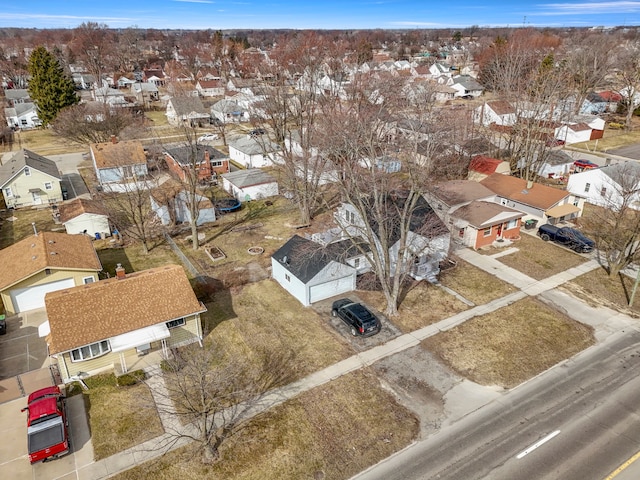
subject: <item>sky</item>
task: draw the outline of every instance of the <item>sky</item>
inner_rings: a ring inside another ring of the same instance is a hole
[[[517,27],[525,25],[533,27],[640,26],[640,0],[458,0],[451,2],[438,0],[180,0],[0,0],[0,27],[45,28],[74,28],[85,22],[96,22],[112,28],[132,27],[166,29],[369,29],[464,28],[472,25]]]

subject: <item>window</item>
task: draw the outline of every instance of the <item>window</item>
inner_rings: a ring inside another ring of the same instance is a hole
[[[13,195],[11,187],[6,187],[4,191],[5,191],[5,197],[7,198],[11,198]]]
[[[577,198],[575,198],[573,202],[573,205],[577,207],[579,204],[579,199]]]
[[[90,277],[84,277],[83,280],[83,284],[88,284],[96,282],[93,276],[88,276]]]
[[[223,166],[223,162],[221,161],[212,161],[211,163],[212,167],[221,167]]]
[[[31,176],[30,169],[28,166],[26,168],[25,166],[24,172],[25,176]]]
[[[87,360],[101,356],[109,352],[110,350],[110,346],[108,340],[105,340],[100,342],[94,343],[71,351],[70,353],[72,362],[77,362]]]
[[[607,191],[606,187],[602,187],[600,193],[600,195],[604,197],[605,196]]]
[[[45,189],[46,190],[52,190],[53,188],[52,182],[46,182],[44,183]]]
[[[491,235],[492,227],[488,227],[490,228],[484,229],[483,234],[484,237],[487,237]]]
[[[459,237],[462,238],[464,237],[465,230],[466,229],[463,228],[459,229],[458,234]]]
[[[291,279],[289,274],[285,274],[285,279],[288,283],[289,281],[290,283]]]
[[[518,224],[518,219],[513,219],[508,222],[507,225],[506,229],[508,230],[509,229],[516,228]]]
[[[354,266],[355,268],[359,268],[360,266],[360,258],[355,258],[354,261]]]
[[[585,190],[585,192],[589,192],[590,187],[590,183],[586,183],[585,186],[584,192]]]
[[[45,270],[45,275],[51,275],[52,271],[51,273],[51,269],[47,268]]]
[[[169,328],[169,329],[178,327],[183,326],[187,323],[186,322],[184,318],[181,318],[167,322],[166,323],[167,328]]]

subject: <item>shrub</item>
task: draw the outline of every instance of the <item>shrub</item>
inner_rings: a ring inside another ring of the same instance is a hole
[[[623,123],[611,122],[607,125],[612,129],[622,129],[626,126]]]
[[[146,377],[146,376],[143,370],[137,370],[120,376],[116,378],[117,384],[119,386],[130,386],[135,385],[143,381]]]

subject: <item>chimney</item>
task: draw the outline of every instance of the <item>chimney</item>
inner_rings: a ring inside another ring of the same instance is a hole
[[[117,280],[118,279],[124,279],[126,276],[125,270],[119,262],[115,270]]]
[[[112,144],[116,144],[118,143],[118,139],[117,139],[116,135],[111,135],[110,140],[111,138],[111,142]]]
[[[199,177],[202,178],[209,180],[212,176],[213,173],[212,170],[210,158],[210,154],[209,149],[205,150],[204,159],[204,163],[205,164],[201,165]]]

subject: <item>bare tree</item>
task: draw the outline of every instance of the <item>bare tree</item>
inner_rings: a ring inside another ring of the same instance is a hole
[[[623,95],[624,101],[627,107],[626,112],[625,125],[627,129],[631,129],[633,113],[638,104],[638,96],[640,96],[640,43],[632,42],[618,48],[619,53],[617,60],[619,81],[621,85],[620,91]]]
[[[159,412],[179,420],[167,429],[168,439],[163,447],[168,449],[180,441],[188,440],[196,443],[202,453],[202,463],[209,464],[218,460],[220,447],[231,437],[241,431],[247,424],[247,420],[259,412],[266,399],[266,394],[269,390],[283,385],[288,382],[292,355],[275,352],[259,352],[251,356],[253,364],[227,361],[223,349],[214,345],[205,345],[204,349],[193,345],[178,351],[174,357],[164,361],[163,367],[166,389],[157,389],[154,395]]]
[[[270,84],[260,92],[266,99],[257,106],[264,117],[264,122],[272,128],[275,142],[280,146],[282,163],[276,166],[279,174],[279,183],[291,196],[299,211],[301,224],[307,224],[312,219],[321,203],[319,199],[319,192],[325,179],[329,165],[325,156],[321,155],[315,147],[315,138],[321,134],[316,127],[316,119],[322,109],[321,104],[331,102],[332,98],[325,96],[320,83],[325,74],[325,46],[315,33],[307,33],[278,43],[278,47],[270,54],[271,61],[262,64],[260,73],[262,77],[271,79]],[[292,87],[292,82],[300,77],[298,88]]]
[[[110,219],[121,235],[126,235],[141,243],[145,254],[149,253],[151,246],[151,241],[157,233],[152,229],[157,217],[151,207],[149,190],[157,185],[154,177],[141,175],[132,168],[131,161],[133,146],[119,142],[120,147],[111,152],[110,163],[121,172],[121,181],[110,186],[106,184],[98,196],[109,215]]]
[[[604,266],[610,277],[614,277],[631,264],[640,260],[640,194],[640,167],[632,161],[606,167],[603,184],[590,186],[601,193],[600,207],[592,208],[581,220],[585,233],[595,241],[600,260],[604,262]]]
[[[370,76],[366,81],[358,80],[349,95],[352,100],[330,118],[323,115],[322,127],[324,134],[320,147],[341,172],[337,183],[343,202],[345,217],[338,220],[342,233],[352,240],[354,247],[360,250],[375,273],[386,300],[386,315],[396,316],[404,282],[415,272],[416,264],[429,265],[424,260],[433,254],[434,242],[438,237],[448,237],[448,232],[423,197],[426,187],[432,182],[436,153],[442,137],[432,130],[426,135],[398,135],[396,126],[398,118],[411,118],[418,124],[438,125],[437,110],[419,100],[408,103],[402,95],[402,80],[395,78],[376,79]],[[388,167],[389,163],[400,166],[400,171]],[[422,150],[420,161],[417,152],[419,143]]]
[[[70,47],[78,59],[82,61],[86,69],[95,79],[95,88],[101,88],[103,76],[112,67],[111,53],[116,42],[113,32],[106,24],[99,24],[95,22],[85,22],[74,30],[74,37]]]
[[[125,108],[113,107],[105,103],[91,102],[67,107],[60,112],[53,123],[53,131],[59,136],[70,141],[81,144],[106,142],[114,135],[123,140],[142,137],[146,130],[144,123],[144,117],[135,114],[132,110]]]

